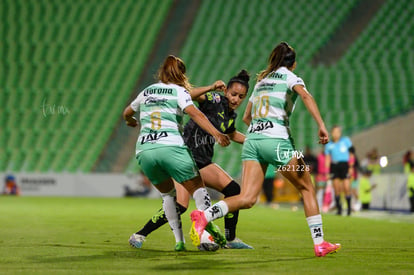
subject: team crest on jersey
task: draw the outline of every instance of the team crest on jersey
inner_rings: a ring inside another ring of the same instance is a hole
[[[216,103],[220,103],[221,102],[221,98],[220,95],[216,94],[214,96],[214,100]]]

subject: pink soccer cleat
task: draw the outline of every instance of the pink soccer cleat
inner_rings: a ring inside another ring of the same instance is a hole
[[[314,245],[314,248],[315,256],[319,257],[323,257],[328,254],[335,253],[341,248],[341,244],[333,244],[325,241],[318,245]]]
[[[205,228],[208,223],[205,216],[203,211],[198,210],[194,210],[191,214],[192,225],[190,231],[190,235],[193,245],[197,247],[199,246],[201,241],[200,240]]]

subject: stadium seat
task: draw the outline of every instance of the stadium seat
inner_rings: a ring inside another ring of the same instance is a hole
[[[104,147],[126,103],[145,62],[172,1],[113,1],[109,0],[71,1],[59,1],[47,0],[35,2],[20,0],[7,0],[2,2],[2,22],[4,38],[4,52],[2,47],[1,56],[5,63],[0,69],[0,81],[6,92],[0,95],[2,102],[7,102],[5,111],[0,120],[0,127],[8,130],[1,140],[8,150],[2,159],[1,167],[2,171],[52,171],[85,172],[90,171]],[[64,114],[65,109],[71,113]],[[47,105],[44,111],[43,104]]]
[[[313,67],[310,63],[315,53],[331,38],[333,33],[346,17],[358,1],[322,0],[296,1],[294,5],[285,5],[283,1],[264,1],[229,0],[220,2],[203,1],[194,25],[180,54],[187,61],[191,80],[196,85],[203,85],[217,79],[227,79],[243,67],[252,73],[252,85],[255,74],[265,67],[268,55],[277,42],[286,40],[297,49],[298,66],[296,71],[304,80],[317,102],[329,128],[335,124],[342,125],[347,135],[406,111],[414,106],[413,96],[409,89],[412,78],[414,64],[412,31],[414,24],[409,12],[414,10],[414,2],[409,0],[397,1],[386,1],[363,32],[337,63],[331,66],[318,65]],[[298,148],[302,148],[306,145],[316,146],[316,126],[303,104],[299,102],[291,119],[291,128]],[[241,162],[236,161],[240,168],[233,170],[234,162],[228,159],[228,155],[240,155],[240,147],[218,148],[214,159],[227,170],[234,172],[233,176],[237,176],[241,170]],[[298,20],[281,20],[281,18],[293,18],[303,10],[305,6],[313,12]],[[243,125],[240,120],[244,104],[239,111],[239,119],[237,125]],[[234,28],[226,28],[222,26],[234,26]],[[323,15],[329,12],[329,18]]]
[[[148,57],[160,27],[173,1],[116,1],[106,0],[44,1],[4,0],[0,8],[3,43],[0,57],[3,63],[0,69],[0,102],[5,103],[0,120],[1,138],[0,169],[16,171],[50,171],[89,172],[105,147]],[[253,87],[255,75],[265,67],[269,53],[279,41],[286,40],[297,50],[298,65],[296,73],[302,77],[316,100],[329,128],[334,124],[343,125],[346,135],[412,109],[414,105],[413,85],[414,59],[413,19],[414,2],[409,0],[394,1],[386,0],[371,21],[336,64],[330,66],[310,64],[320,47],[327,43],[358,1],[324,0],[297,0],[294,5],[286,5],[286,1],[228,0],[223,1],[202,1],[195,20],[180,54],[186,63],[191,82],[195,85],[206,85],[217,79],[227,80],[244,67],[251,73],[251,87]],[[316,126],[300,99],[290,121],[297,148],[316,144]],[[240,154],[241,146],[233,145],[229,148],[217,148],[216,160],[235,177],[241,172],[241,163],[227,156]],[[247,128],[241,120],[245,102],[240,108],[236,125],[242,132]],[[136,162],[133,157],[126,171],[137,170]],[[312,10],[299,20],[290,20],[305,10]],[[64,115],[57,113],[65,108],[71,113]],[[47,105],[45,114],[43,104]]]

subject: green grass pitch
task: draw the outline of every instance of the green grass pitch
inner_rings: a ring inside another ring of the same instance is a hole
[[[246,242],[254,246],[254,250],[220,250],[216,252],[201,252],[191,245],[188,234],[190,223],[188,210],[183,217],[183,226],[187,242],[187,252],[173,252],[174,238],[168,226],[163,227],[149,236],[141,249],[133,249],[128,244],[128,237],[145,223],[161,205],[161,200],[137,199],[58,198],[13,197],[0,197],[0,274],[203,274],[382,274],[386,273],[403,274],[414,274],[414,221],[410,218],[402,220],[376,220],[357,217],[339,217],[331,215],[324,215],[324,228],[325,238],[329,241],[342,243],[343,248],[338,253],[322,258],[314,257],[310,233],[302,210],[295,212],[285,209],[276,210],[258,205],[252,209],[241,211],[237,235]],[[217,224],[223,229],[223,221],[218,219]],[[189,207],[194,210],[194,203]]]

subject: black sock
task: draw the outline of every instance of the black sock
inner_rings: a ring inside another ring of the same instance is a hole
[[[225,227],[225,234],[227,241],[231,241],[235,239],[236,235],[236,228],[238,221],[239,211],[234,211],[236,212],[229,213],[224,217],[225,223],[224,221]],[[225,198],[228,197],[234,196],[240,194],[240,186],[235,181],[231,181],[222,191],[222,192],[225,196]]]
[[[338,215],[342,214],[342,206],[340,200],[340,196],[335,196],[335,200],[337,208],[337,213]]]
[[[351,206],[351,196],[347,196],[346,199],[348,208],[347,210],[347,214],[350,215],[351,215],[351,209],[352,211]]]
[[[163,208],[162,208],[158,210],[158,211],[145,225],[142,229],[135,233],[145,236],[149,235],[149,234],[168,222],[168,221],[165,215]],[[187,208],[177,203],[178,213],[183,214],[187,209]]]
[[[227,214],[224,219],[225,221],[225,234],[227,241],[232,241],[235,239],[236,235],[236,228],[238,221],[239,212],[237,209],[237,211],[230,213]]]

